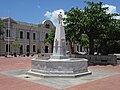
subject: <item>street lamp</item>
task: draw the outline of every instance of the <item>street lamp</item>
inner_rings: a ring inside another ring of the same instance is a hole
[[[8,57],[9,55],[10,48],[9,44],[11,43],[9,43],[10,31],[10,17],[8,17],[8,28],[7,26],[8,30],[7,28],[8,32],[8,47],[7,45],[8,51]]]
[[[31,40],[30,42],[31,36],[30,38],[31,32],[33,26],[34,25],[30,26],[29,33],[29,54],[30,56],[30,51],[31,49],[30,50],[31,44]]]

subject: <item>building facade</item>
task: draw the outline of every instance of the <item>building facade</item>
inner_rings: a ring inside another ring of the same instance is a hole
[[[46,39],[51,31],[51,29],[55,28],[55,26],[53,24],[50,20],[46,20],[39,24],[33,24],[17,21],[13,20],[15,19],[9,18],[2,18],[4,26],[4,27],[0,29],[4,31],[4,35],[0,37],[1,38],[0,41],[0,55],[10,55],[15,53],[18,54],[24,54],[31,53],[29,54],[42,53],[50,53],[51,51],[51,45],[44,43],[45,37]],[[19,45],[17,48],[12,44],[16,42],[20,44]]]

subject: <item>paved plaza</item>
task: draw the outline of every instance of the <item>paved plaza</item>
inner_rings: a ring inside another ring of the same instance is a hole
[[[27,71],[31,68],[31,59],[37,57],[37,55],[36,55],[32,57],[23,57],[17,56],[19,57],[11,57],[7,58],[3,57],[0,57],[0,90],[120,90],[120,65],[114,66],[109,65],[103,66],[98,66],[100,65],[94,66],[89,66],[89,70],[93,72],[92,73],[91,75],[87,75],[82,77],[72,78],[46,78],[38,77],[27,75]]]

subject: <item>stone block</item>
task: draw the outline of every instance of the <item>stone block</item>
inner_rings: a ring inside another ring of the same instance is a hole
[[[88,63],[91,64],[92,63],[94,65],[98,64],[101,65],[110,65],[108,64],[113,65],[117,65],[117,57],[113,55],[89,55],[88,58]]]

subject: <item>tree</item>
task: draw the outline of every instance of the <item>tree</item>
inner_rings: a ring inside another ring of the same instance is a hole
[[[0,37],[4,34],[4,30],[3,32],[1,28],[3,27],[3,22],[0,18]]]
[[[114,50],[111,50],[113,49],[109,47],[113,46],[117,46],[113,44],[116,43],[117,45],[117,41],[120,40],[120,36],[119,38],[120,32],[120,20],[114,19],[114,17],[111,21],[111,23],[110,21],[108,26],[106,26],[106,32],[103,33],[105,34],[101,34],[101,36],[99,40],[100,42],[100,46],[98,47],[99,51],[103,54],[107,54],[112,52],[113,54],[114,51],[117,52]]]
[[[89,39],[89,50],[90,50],[89,54],[92,55],[94,54],[94,40],[100,38],[100,36],[104,34],[104,33],[107,34],[104,32],[107,32],[106,26],[108,26],[110,21],[111,21],[112,16],[111,14],[107,14],[106,11],[108,8],[103,8],[102,6],[102,2],[97,3],[91,2],[85,2],[89,5],[84,9],[85,11],[85,16],[84,20],[85,19],[83,23],[84,23],[85,29],[85,33],[88,35]]]
[[[82,47],[87,49],[87,53],[88,52],[89,44],[89,42],[87,34],[83,34],[82,33],[81,38],[80,45],[81,43]]]
[[[73,50],[74,45],[73,47],[74,43],[75,43],[80,41],[80,37],[81,35],[79,34],[82,34],[81,28],[82,24],[81,21],[84,14],[83,15],[83,11],[78,8],[72,8],[67,12],[64,13],[67,15],[67,16],[68,17],[63,19],[65,24],[66,24],[65,28],[66,36],[66,40],[69,42],[70,46],[70,50],[71,48],[70,52],[73,53],[74,53],[74,48]]]
[[[46,43],[48,43],[52,45],[51,48],[52,46],[51,50],[53,53],[53,47],[55,34],[55,28],[53,29],[51,29],[51,31],[47,39],[46,37],[44,41]]]
[[[15,40],[12,44],[12,45],[14,48],[15,49],[14,52],[16,55],[16,51],[18,47],[19,49],[21,45],[19,41],[17,40]]]
[[[108,34],[108,29],[110,28],[109,25],[110,23],[113,19],[114,14],[107,14],[106,11],[108,9],[107,7],[103,8],[102,6],[102,2],[95,3],[93,2],[86,2],[88,6],[85,7],[84,10],[83,10],[76,8],[75,9],[73,8],[69,10],[69,11],[65,13],[67,16],[67,18],[63,20],[65,20],[65,22],[66,26],[67,24],[66,29],[66,33],[68,33],[70,37],[69,39],[73,39],[71,40],[72,42],[79,41],[80,41],[80,38],[81,34],[87,34],[89,41],[89,54],[92,55],[94,54],[94,40],[97,39],[101,38],[101,36],[104,37],[106,37],[106,34]]]

